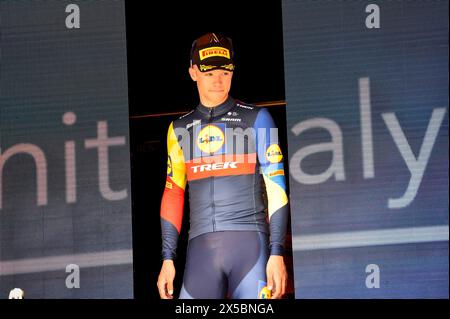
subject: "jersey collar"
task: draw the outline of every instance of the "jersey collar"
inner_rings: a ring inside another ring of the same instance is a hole
[[[212,108],[206,107],[200,103],[197,107],[198,110],[209,117],[210,116],[214,117],[216,116],[220,116],[224,114],[230,110],[235,104],[235,101],[230,95],[223,103],[219,105]]]

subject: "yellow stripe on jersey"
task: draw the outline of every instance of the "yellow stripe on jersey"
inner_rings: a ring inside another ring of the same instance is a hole
[[[265,182],[268,202],[268,206],[269,220],[274,213],[279,209],[288,203],[288,199],[286,194],[282,187],[281,187],[264,174],[263,173],[263,177]]]
[[[186,185],[186,171],[184,157],[182,149],[179,145],[178,140],[173,128],[173,121],[170,125],[168,132],[167,141],[168,156],[169,156],[167,174],[175,184],[184,190]]]

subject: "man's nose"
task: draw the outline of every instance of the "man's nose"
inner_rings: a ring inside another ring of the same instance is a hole
[[[222,82],[222,76],[220,75],[216,75],[215,77],[214,75],[214,79],[213,83],[216,84],[221,84]]]

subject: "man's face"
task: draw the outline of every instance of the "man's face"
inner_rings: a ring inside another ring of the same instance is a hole
[[[195,65],[188,69],[192,80],[197,82],[197,86],[201,103],[207,107],[214,107],[224,102],[228,97],[229,91],[230,91],[233,72],[227,71],[228,70],[216,69],[211,71],[205,72],[200,72],[197,66]]]

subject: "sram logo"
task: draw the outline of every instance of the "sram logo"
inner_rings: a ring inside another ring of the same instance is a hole
[[[191,168],[193,171],[195,173],[207,171],[211,171],[227,169],[237,169],[237,163],[239,162],[225,162],[223,163],[203,164],[202,165],[192,166]]]

